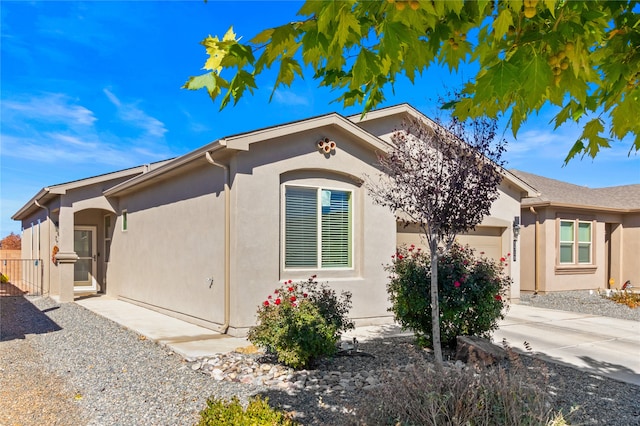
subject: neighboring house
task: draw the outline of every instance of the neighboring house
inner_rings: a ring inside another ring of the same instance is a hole
[[[305,280],[312,275],[336,289],[351,291],[354,303],[349,315],[359,324],[390,323],[384,266],[390,262],[398,242],[419,242],[416,233],[397,227],[395,216],[385,207],[374,204],[363,183],[366,177],[378,177],[377,155],[388,150],[391,135],[408,115],[431,122],[414,108],[405,104],[351,117],[333,113],[219,139],[181,157],[145,167],[140,167],[43,189],[12,217],[23,222],[23,245],[25,253],[37,246],[41,257],[49,260],[55,245],[57,265],[48,260],[46,271],[51,293],[62,301],[72,301],[75,295],[97,291],[220,331],[242,336],[255,322],[257,307],[284,279]],[[518,242],[513,229],[514,220],[520,214],[520,198],[534,195],[533,188],[506,171],[491,213],[472,235],[462,237],[495,257],[517,250]],[[514,280],[510,298],[519,299],[520,260],[513,257],[506,270]]]
[[[534,187],[541,195],[522,200],[521,249],[521,291],[542,293],[567,290],[619,288],[629,279],[636,285],[640,284],[640,184],[594,189],[571,184],[515,170],[511,170],[514,174]]]

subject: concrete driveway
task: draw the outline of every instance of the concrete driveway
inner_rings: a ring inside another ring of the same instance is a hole
[[[511,347],[527,352],[524,342],[528,342],[533,352],[545,359],[565,364],[589,372],[640,386],[640,322],[585,314],[539,308],[516,304],[511,305],[507,316],[500,324],[499,328],[493,335],[493,342],[500,344],[504,338]]]

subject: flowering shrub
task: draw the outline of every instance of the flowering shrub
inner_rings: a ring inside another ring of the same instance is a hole
[[[261,305],[258,311],[258,324],[249,331],[248,338],[254,345],[265,348],[269,352],[275,354],[280,362],[295,368],[305,367],[316,358],[333,355],[336,350],[336,343],[340,338],[342,332],[353,328],[353,324],[346,316],[351,306],[351,294],[343,291],[339,298],[326,284],[318,284],[315,275],[305,281],[294,283],[289,279],[273,292]]]
[[[509,256],[501,258],[499,265],[486,257],[477,258],[471,248],[454,244],[451,249],[438,260],[438,276],[441,340],[443,345],[455,346],[457,335],[471,335],[488,337],[489,333],[497,328],[497,322],[504,317],[505,302],[504,297],[511,283],[511,279],[502,272]],[[387,288],[392,306],[389,310],[393,312],[397,321],[404,327],[414,331],[422,345],[431,346],[431,341],[430,256],[413,246],[400,248],[393,258],[393,263],[385,268],[391,275]]]
[[[6,275],[2,273],[0,273],[0,283],[8,283],[9,281],[9,277]]]

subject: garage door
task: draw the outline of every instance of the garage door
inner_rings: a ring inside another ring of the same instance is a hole
[[[491,258],[497,261],[506,254],[502,248],[502,234],[505,228],[493,227],[477,227],[476,230],[463,235],[459,235],[456,240],[463,245],[468,245],[476,250],[476,255],[481,255],[483,252],[485,257]]]
[[[468,245],[476,250],[476,255],[479,255],[484,252],[484,256],[491,258],[497,261],[505,254],[502,248],[502,235],[505,229],[500,227],[476,227],[476,230],[463,235],[459,235],[456,239],[461,245]],[[397,231],[397,245],[400,246],[404,244],[408,246],[413,244],[426,250],[427,245],[426,241],[419,227],[412,225],[405,227],[399,223]]]

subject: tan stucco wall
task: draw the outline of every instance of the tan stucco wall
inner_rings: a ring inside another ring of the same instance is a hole
[[[57,234],[55,227],[47,217],[44,209],[41,209],[33,215],[22,221],[21,248],[21,259],[42,259],[43,271],[43,290],[44,294],[51,294],[58,295],[59,281],[58,269],[51,261],[51,248],[56,244]],[[37,223],[40,219],[40,224]]]
[[[373,120],[360,121],[358,116],[354,121],[355,124],[364,129],[370,133],[375,135],[381,139],[390,142],[393,134],[395,132],[402,129],[402,119],[408,117],[408,115],[403,113],[404,114],[399,114],[380,118]]]
[[[198,168],[121,198],[111,244],[111,257],[107,272],[107,293],[175,313],[183,313],[195,321],[221,324],[224,320],[223,304],[224,262],[223,239],[224,231],[223,174],[222,170],[208,164],[203,158]],[[122,232],[122,212],[127,209],[128,230]]]
[[[386,275],[382,266],[395,251],[395,218],[386,208],[373,204],[365,188],[357,179],[366,175],[375,176],[378,171],[371,165],[376,164],[375,153],[355,141],[347,134],[329,127],[317,131],[303,132],[291,137],[253,144],[250,152],[240,152],[232,163],[233,182],[232,187],[232,259],[232,327],[240,333],[255,323],[257,306],[284,280],[305,280],[315,273],[321,282],[326,282],[338,291],[344,290],[353,292],[353,307],[349,315],[362,323],[392,320],[387,310]],[[281,193],[284,182],[291,184],[301,184],[353,190],[353,209],[354,241],[353,268],[338,271],[324,269],[284,270],[281,252]],[[328,137],[338,143],[335,155],[327,156],[318,152],[315,143],[322,137]]]
[[[550,207],[535,207],[540,221],[538,270],[539,276],[539,292],[543,293],[547,292],[607,288],[609,279],[613,278],[615,282],[614,288],[619,288],[622,283],[640,272],[638,253],[640,253],[640,246],[638,242],[640,235],[637,217],[633,215],[591,211],[587,209],[573,209]],[[592,265],[561,266],[558,257],[558,226],[561,219],[573,220],[578,219],[592,222],[593,231]],[[522,291],[535,291],[535,216],[529,212],[528,207],[522,209],[523,227],[521,234],[523,259],[522,271]],[[607,228],[611,231],[608,243],[605,236]]]
[[[43,258],[43,273],[44,293],[57,297],[63,296],[62,301],[71,301],[73,297],[73,264],[54,264],[51,260],[52,249],[55,245],[62,251],[73,252],[73,227],[80,225],[97,226],[97,253],[99,257],[103,255],[104,248],[103,227],[103,215],[116,210],[117,200],[109,200],[103,196],[103,191],[128,179],[130,176],[117,178],[101,180],[95,177],[96,182],[74,188],[68,188],[61,194],[51,200],[44,207],[37,210],[32,215],[22,219],[23,232],[22,237],[22,258],[29,258],[34,256]],[[98,269],[96,275],[98,282],[98,290],[102,290],[102,280],[104,276],[104,264],[100,258],[97,263]],[[33,233],[34,241],[38,241],[39,250],[35,250],[35,243],[31,244]],[[35,231],[32,233],[31,224],[33,222]],[[39,229],[37,223],[39,218],[41,222]],[[51,217],[47,217],[47,209]]]
[[[618,282],[622,284],[627,280],[631,280],[632,285],[637,288],[640,287],[640,212],[629,214],[624,217],[623,222],[624,232],[622,244],[623,264],[621,278]]]

